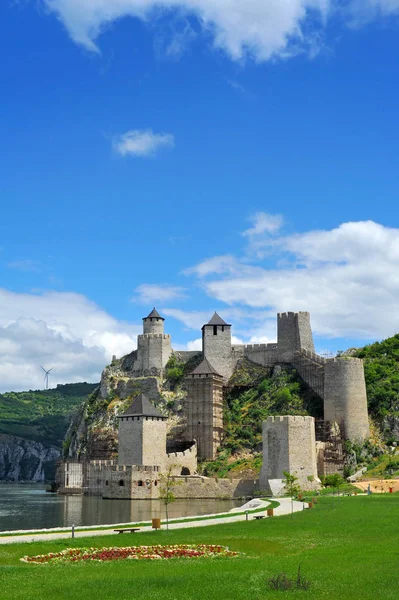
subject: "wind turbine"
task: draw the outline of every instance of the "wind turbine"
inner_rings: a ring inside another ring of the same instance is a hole
[[[51,371],[55,369],[55,367],[52,368],[48,370],[44,369],[44,367],[40,365],[39,365],[45,374],[44,379],[45,389],[48,390],[49,379],[49,375]]]

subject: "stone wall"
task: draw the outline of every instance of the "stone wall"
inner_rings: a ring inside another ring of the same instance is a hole
[[[324,402],[324,420],[338,423],[343,428],[345,439],[362,442],[370,436],[369,428],[367,400],[363,363],[361,359],[345,357],[327,360],[325,367]]]
[[[279,313],[277,317],[277,332],[279,353],[280,361],[290,363],[295,352],[299,351],[303,348],[310,351],[315,351],[310,321],[310,314],[307,312],[301,312],[297,313],[291,312],[286,313]]]
[[[263,463],[260,476],[260,489],[269,493],[273,491],[273,481],[280,481],[284,479],[284,470],[298,477],[298,484],[304,489],[313,489],[318,486],[317,479],[316,447],[315,430],[315,422],[312,417],[294,416],[283,416],[279,417],[269,417],[263,424]],[[315,483],[308,482],[308,477],[313,477]]]
[[[166,459],[166,420],[156,417],[133,417],[128,416],[119,418],[119,446],[118,461],[119,465],[157,465],[164,464]]]
[[[157,466],[133,466],[121,466],[113,467],[110,474],[110,478],[105,483],[103,494],[103,499],[146,499],[150,500],[159,498],[160,481],[160,468]]]
[[[171,342],[171,337],[167,334],[147,333],[138,336],[137,341],[138,345],[136,359],[133,365],[132,372],[134,377],[147,376],[162,376],[165,367],[172,353]]]
[[[197,470],[197,446],[195,442],[192,447],[182,452],[176,452],[168,453],[166,459],[166,469],[171,468],[171,474],[175,476],[186,475],[194,475]]]
[[[204,358],[208,360],[217,373],[223,377],[226,381],[232,376],[233,368],[231,338],[231,325],[204,325],[202,329],[203,341],[203,352]]]
[[[179,499],[194,499],[198,498],[211,499],[220,499],[243,498],[253,495],[254,491],[258,486],[258,480],[223,479],[200,477],[175,477],[176,484],[173,489],[174,496]]]
[[[185,380],[187,388],[186,408],[187,414],[187,427],[186,440],[196,440],[198,447],[198,455],[203,459],[211,460],[215,457],[217,449],[221,444],[223,432],[223,378],[212,374],[195,375],[191,374]]]

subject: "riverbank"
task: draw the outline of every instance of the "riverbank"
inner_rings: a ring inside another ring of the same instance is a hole
[[[276,516],[304,510],[305,502],[291,501],[288,497],[272,501],[259,499],[252,500],[238,508],[234,508],[228,513],[207,515],[169,520],[169,529],[177,529],[189,527],[198,527],[245,520],[267,510],[269,508],[273,508]],[[72,530],[64,528],[52,528],[54,529],[12,531],[0,533],[0,544],[17,543],[27,541],[32,542],[61,539],[70,539],[72,535]],[[115,529],[126,528],[140,528],[140,532],[147,532],[154,531],[151,522],[144,522],[140,523],[122,523],[106,525],[100,527],[92,526],[73,529],[75,538],[109,535],[115,535]],[[163,521],[163,528],[167,523]]]

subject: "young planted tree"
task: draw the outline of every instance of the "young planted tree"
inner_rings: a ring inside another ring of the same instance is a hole
[[[285,479],[283,480],[284,484],[284,490],[285,494],[291,496],[291,501],[292,515],[293,513],[293,498],[299,494],[300,494],[301,490],[300,486],[297,482],[299,478],[294,474],[292,474],[288,471],[283,471]]]
[[[170,465],[167,469],[165,473],[160,475],[160,497],[165,507],[165,514],[166,518],[167,530],[169,529],[169,505],[176,500],[175,495],[173,491],[180,482],[176,481],[172,475],[173,469],[175,465]]]

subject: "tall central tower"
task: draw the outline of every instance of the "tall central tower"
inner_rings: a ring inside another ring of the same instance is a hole
[[[215,312],[210,321],[202,327],[203,355],[217,373],[226,381],[232,376],[233,368],[231,338],[231,325],[227,323]]]

